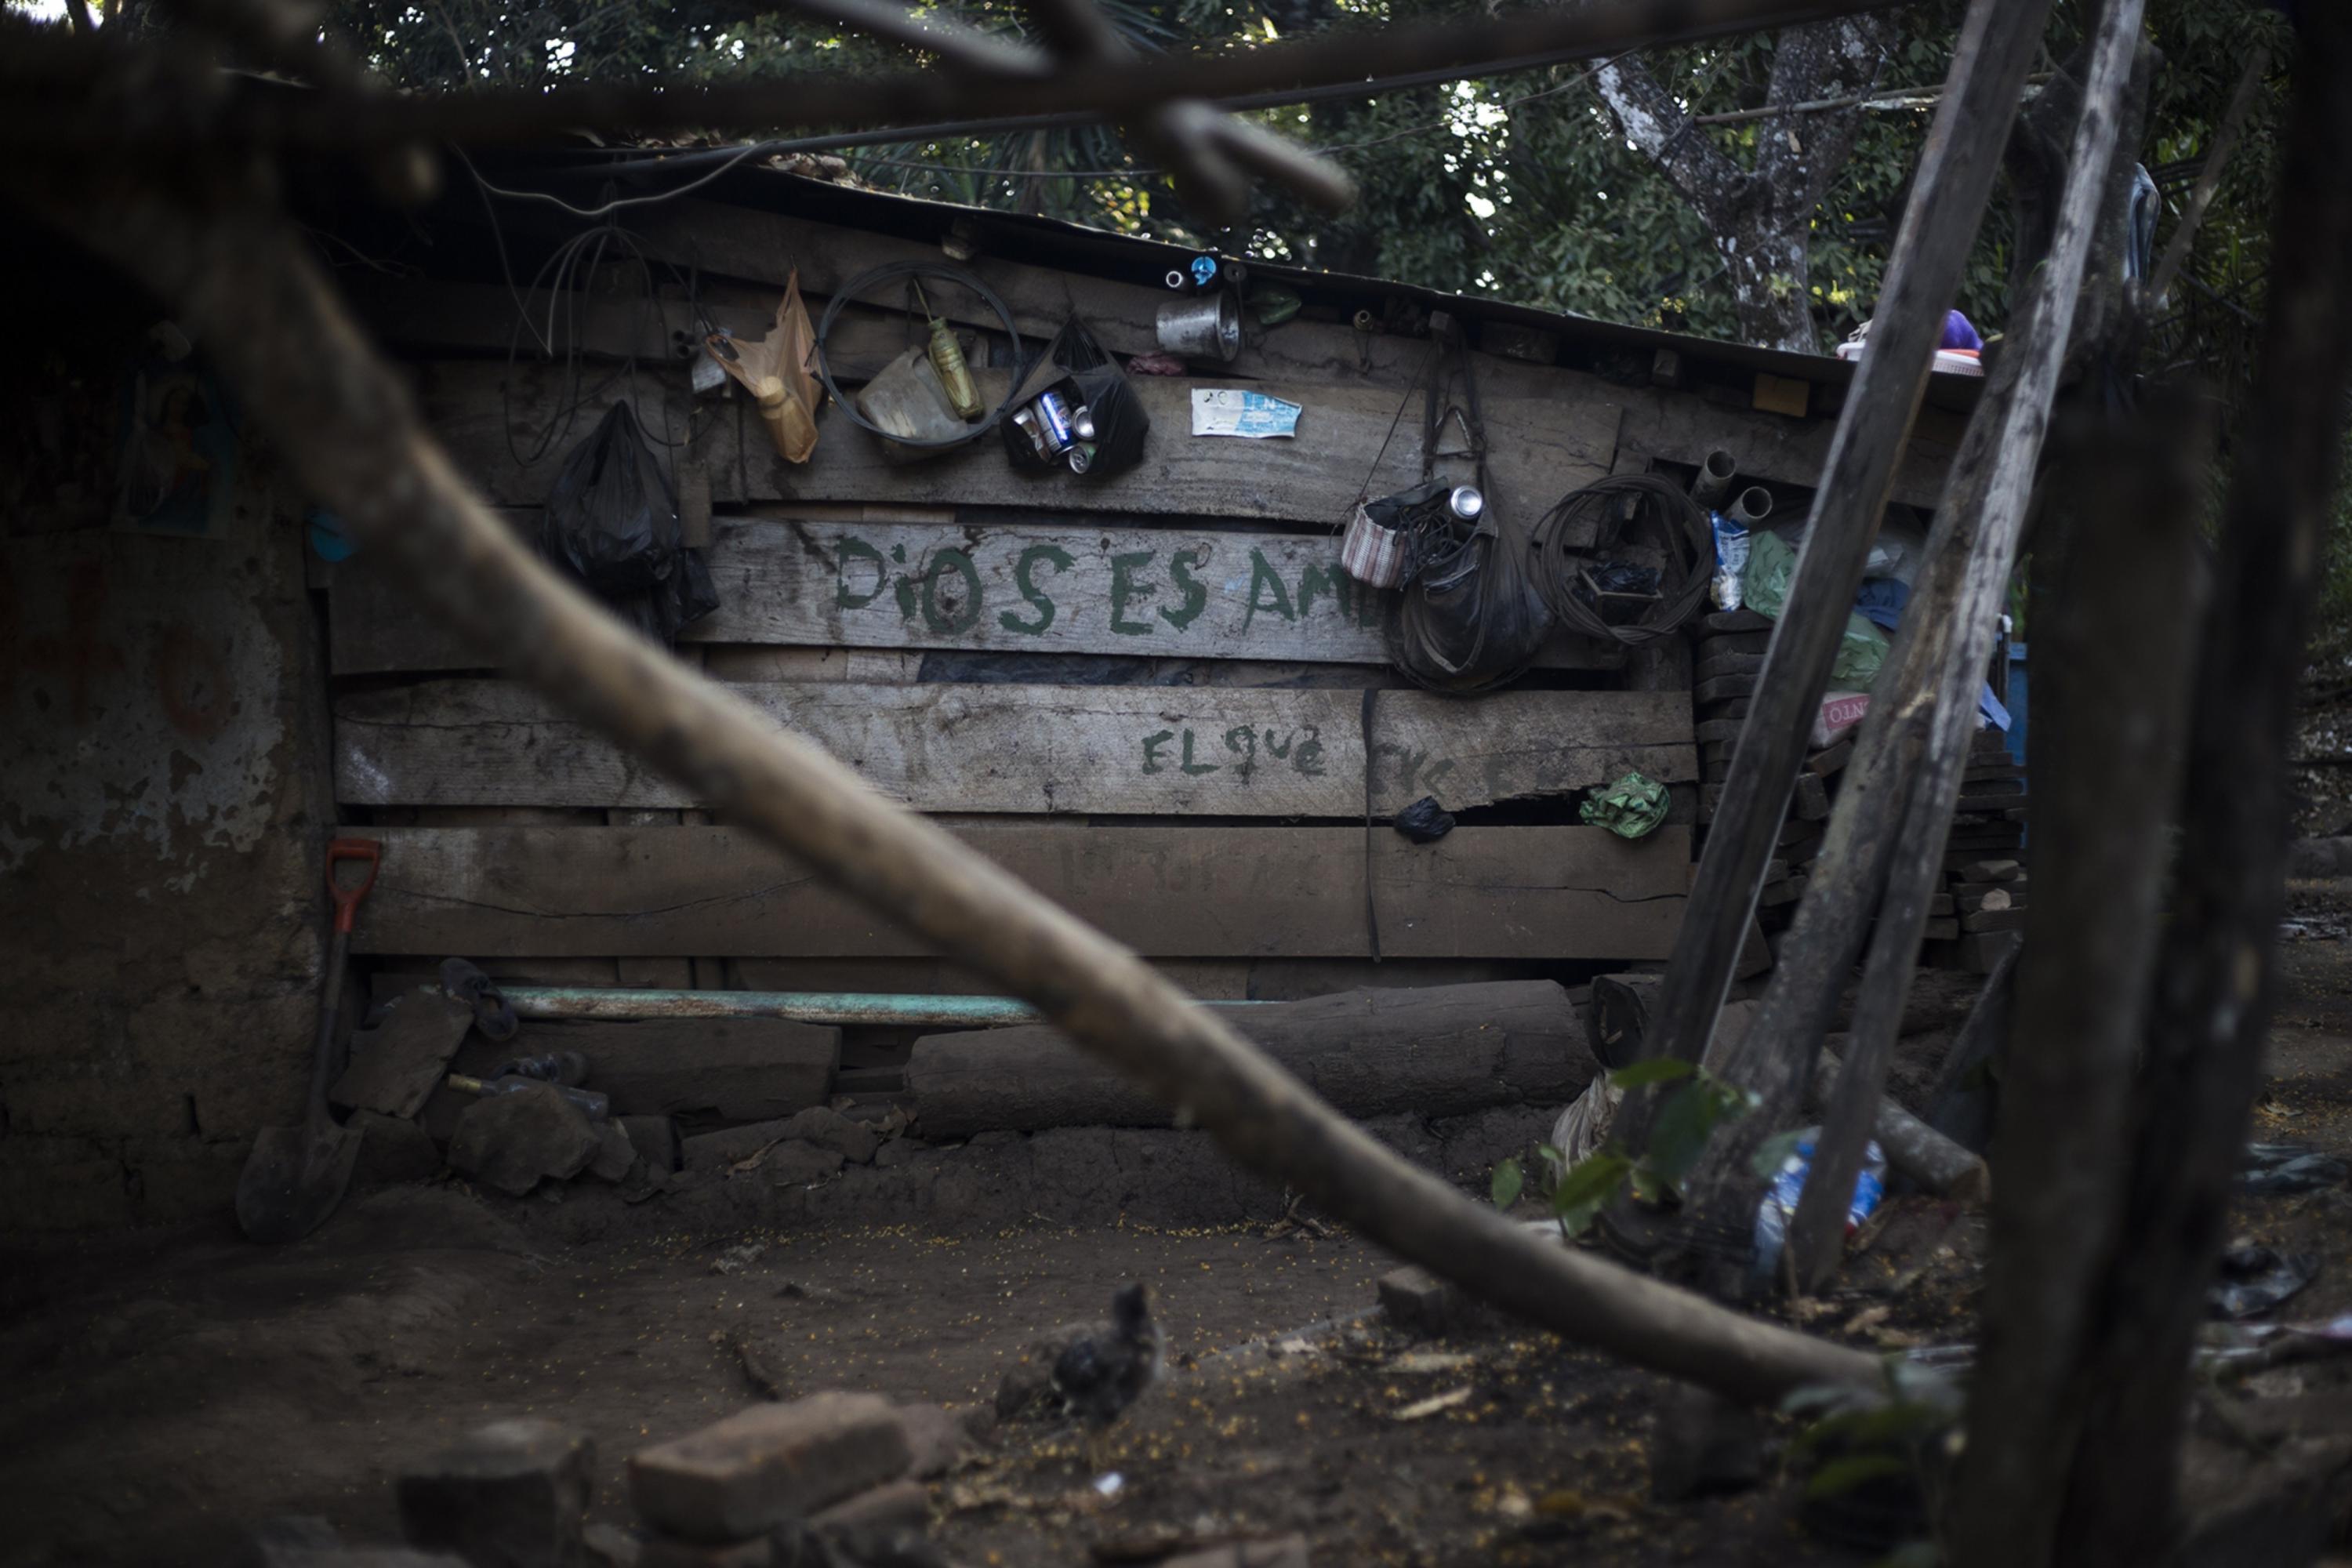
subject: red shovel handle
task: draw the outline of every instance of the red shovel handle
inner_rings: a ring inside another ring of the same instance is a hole
[[[359,838],[337,838],[330,841],[327,852],[327,883],[336,909],[335,931],[345,935],[353,931],[358,907],[376,879],[381,858],[381,844],[376,840]],[[363,861],[368,865],[365,878],[357,887],[347,887],[339,882],[335,872],[339,862]]]

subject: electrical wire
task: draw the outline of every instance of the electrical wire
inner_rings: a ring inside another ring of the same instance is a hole
[[[1639,647],[1673,633],[1695,614],[1704,600],[1713,558],[1712,532],[1706,513],[1682,486],[1659,474],[1614,475],[1563,497],[1540,519],[1529,535],[1531,576],[1556,619],[1586,637]],[[1601,616],[1590,573],[1591,554],[1568,543],[1570,535],[1593,537],[1603,553],[1647,531],[1667,558],[1658,599],[1633,620],[1616,625]]]

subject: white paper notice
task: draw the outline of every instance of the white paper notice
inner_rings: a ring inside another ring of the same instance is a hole
[[[1192,394],[1192,429],[1194,436],[1220,436],[1255,438],[1295,437],[1297,423],[1303,405],[1249,390],[1195,388]]]

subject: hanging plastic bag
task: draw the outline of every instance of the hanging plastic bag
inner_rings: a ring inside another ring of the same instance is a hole
[[[541,514],[540,544],[547,557],[562,563],[598,595],[609,598],[649,589],[664,580],[681,542],[674,499],[629,402],[613,403],[591,436],[566,457]]]
[[[1128,377],[1079,317],[1072,315],[1022,378],[1011,400],[1011,413],[1000,428],[1014,468],[1037,473],[1063,468],[1096,480],[1131,469],[1142,461],[1150,419]]]
[[[1792,1220],[1809,1176],[1820,1128],[1807,1129],[1774,1176],[1759,1208],[1755,1226],[1751,1279],[1770,1280],[1777,1274],[1789,1225]],[[1883,1150],[1874,1140],[1867,1143],[1864,1163],[1848,1204],[1845,1230],[1849,1236],[1875,1210],[1884,1195],[1886,1166]]]
[[[824,398],[815,373],[815,334],[799,291],[796,268],[791,273],[769,336],[756,342],[740,342],[721,331],[705,338],[705,353],[754,397],[777,452],[792,463],[806,463],[819,440],[814,416]]]
[[[683,626],[718,607],[719,598],[700,551],[684,547],[673,491],[628,403],[613,404],[590,437],[567,456],[542,510],[537,542],[543,555],[581,582],[622,617],[667,645]]]

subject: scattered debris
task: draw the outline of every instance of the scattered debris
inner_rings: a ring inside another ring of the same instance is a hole
[[[1434,796],[1423,796],[1397,814],[1392,825],[1394,831],[1412,843],[1424,844],[1442,839],[1456,826],[1455,817],[1444,810]]]
[[[2247,1144],[2242,1159],[2237,1183],[2240,1192],[2258,1195],[2282,1195],[2308,1192],[2344,1184],[2352,1170],[2346,1163],[2304,1144],[2263,1142]]]
[[[747,1268],[765,1254],[767,1247],[763,1242],[751,1241],[738,1244],[724,1250],[711,1264],[709,1272],[721,1276],[730,1276]]]
[[[1392,1419],[1402,1422],[1417,1421],[1467,1403],[1475,1394],[1474,1387],[1465,1385],[1408,1405],[1393,1412]]]
[[[2208,1291],[2210,1315],[2230,1319],[2242,1319],[2272,1310],[2306,1287],[2318,1274],[2318,1258],[2307,1256],[2282,1254],[2268,1247],[2239,1244],[2227,1249],[2221,1254],[2220,1277]]]
[[[1460,1321],[1468,1306],[1468,1300],[1457,1288],[1416,1267],[1408,1267],[1383,1276],[1377,1285],[1381,1308],[1391,1321],[1410,1331],[1431,1336],[1440,1335]]]

